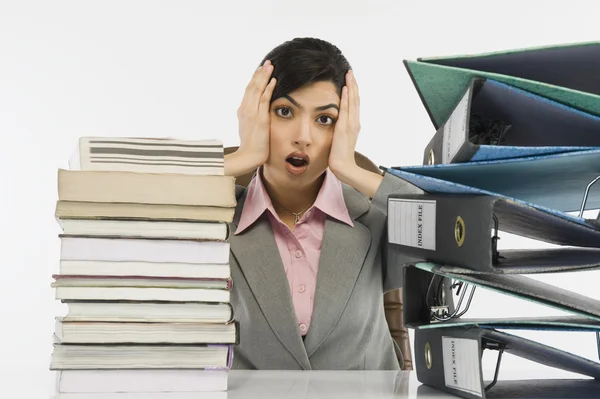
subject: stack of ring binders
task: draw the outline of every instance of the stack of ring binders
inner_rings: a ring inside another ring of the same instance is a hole
[[[600,361],[600,301],[532,278],[532,274],[600,270],[600,219],[584,218],[584,211],[600,209],[600,84],[596,71],[600,70],[600,41],[513,50],[504,52],[448,57],[422,58],[404,63],[435,128],[435,133],[424,150],[423,165],[387,168],[387,173],[411,183],[420,190],[420,194],[394,193],[388,199],[388,240],[390,248],[404,256],[404,280],[403,297],[405,326],[415,329],[415,362],[418,380],[427,386],[466,398],[507,397],[528,397],[526,392],[535,392],[536,397],[563,397],[566,391],[558,389],[556,380],[532,380],[502,381],[500,376],[502,354],[509,353],[534,362],[586,376],[565,383],[577,397],[600,397],[600,362],[578,356],[501,330],[544,330],[595,334]],[[477,288],[491,290],[566,311],[570,316],[499,319],[466,317]],[[498,243],[503,232],[554,244],[550,249],[499,250]],[[494,376],[483,376],[481,358],[485,350],[498,352]]]

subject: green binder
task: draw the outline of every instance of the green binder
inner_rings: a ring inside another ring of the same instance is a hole
[[[472,79],[477,77],[493,79],[548,98],[580,110],[600,116],[600,42],[587,42],[518,49],[497,52],[441,57],[418,58],[416,61],[404,60],[404,64],[436,129],[446,121],[471,83]]]

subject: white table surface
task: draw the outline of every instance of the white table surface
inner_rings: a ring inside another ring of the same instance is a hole
[[[423,385],[417,380],[415,371],[250,371],[232,370],[229,375],[229,387],[227,392],[211,393],[161,393],[151,394],[147,393],[131,394],[82,394],[67,397],[71,399],[261,399],[367,399],[418,398],[422,399],[441,398],[457,398]],[[504,373],[503,379],[522,379],[549,378],[546,372],[533,373],[529,372],[523,373],[512,370]],[[13,399],[35,397],[23,394],[25,390],[17,394],[2,396]],[[47,397],[61,399],[60,395],[50,393]],[[34,382],[29,388],[36,387]]]

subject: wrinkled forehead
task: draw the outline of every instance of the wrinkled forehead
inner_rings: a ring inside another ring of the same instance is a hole
[[[340,98],[337,87],[331,82],[316,82],[302,87],[287,94],[282,97],[287,99],[292,102],[297,102],[294,105],[311,108],[319,107],[328,104],[334,104],[339,105],[340,101]]]

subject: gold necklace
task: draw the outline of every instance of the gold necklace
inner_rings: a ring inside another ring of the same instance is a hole
[[[294,225],[298,223],[300,219],[302,214],[309,209],[312,205],[312,204],[303,210],[297,213],[291,211],[284,207],[279,204],[278,203],[279,207],[280,207],[286,211],[294,215],[295,219],[294,221]]]

